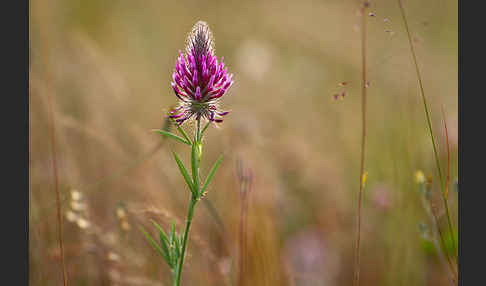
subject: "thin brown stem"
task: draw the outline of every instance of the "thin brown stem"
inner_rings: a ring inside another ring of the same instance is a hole
[[[369,4],[366,0],[361,9],[361,30],[362,34],[361,41],[362,70],[362,125],[361,148],[360,173],[359,188],[358,208],[357,217],[357,228],[356,245],[355,256],[354,277],[354,281],[353,285],[358,286],[360,277],[360,251],[361,229],[361,215],[363,191],[364,184],[363,183],[365,156],[366,123],[366,52],[366,10]]]
[[[63,285],[67,286],[67,276],[65,263],[64,256],[64,246],[62,224],[62,213],[60,197],[58,174],[55,130],[55,115],[51,96],[49,92],[50,90],[50,85],[51,81],[50,76],[48,69],[48,51],[44,40],[43,45],[43,53],[46,82],[46,94],[48,101],[49,128],[49,132],[51,144],[52,162],[52,168],[54,180],[54,185],[56,197],[57,218],[58,226],[58,238],[60,250],[60,256],[62,272],[63,281]]]
[[[54,181],[54,185],[56,197],[57,218],[58,228],[58,238],[60,250],[60,257],[63,281],[63,285],[67,286],[68,282],[66,268],[64,257],[64,246],[62,224],[62,213],[60,196],[58,174],[55,129],[55,113],[50,92],[51,88],[51,81],[48,64],[49,64],[47,41],[46,37],[41,26],[42,22],[39,16],[39,29],[41,34],[42,50],[42,56],[43,60],[46,85],[46,89],[45,91],[47,99],[49,123],[48,121],[49,129],[49,135],[51,143],[52,163],[52,168]]]

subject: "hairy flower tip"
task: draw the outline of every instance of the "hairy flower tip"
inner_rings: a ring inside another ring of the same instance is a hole
[[[214,54],[214,40],[210,29],[206,22],[202,21],[198,21],[193,27],[187,38],[186,52],[188,53],[194,52],[198,54],[207,53]]]
[[[223,117],[230,112],[219,110],[218,101],[224,95],[233,83],[233,75],[228,73],[222,58],[219,63],[214,51],[214,42],[211,31],[205,22],[199,21],[194,26],[187,39],[186,54],[179,51],[175,69],[173,73],[171,85],[179,101],[179,106],[169,112],[169,117],[175,120],[179,125],[191,118],[196,120],[205,119],[215,123],[219,123],[223,121]]]

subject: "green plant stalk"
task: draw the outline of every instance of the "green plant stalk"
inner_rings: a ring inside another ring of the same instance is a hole
[[[437,150],[433,132],[430,116],[426,100],[420,72],[417,61],[416,56],[409,29],[403,6],[401,0],[398,0],[398,2],[406,30],[410,48],[417,75],[420,88],[425,111],[426,115],[427,123],[432,143],[434,155],[442,191],[442,197],[445,208],[448,224],[449,229],[451,236],[455,257],[457,262],[457,254],[456,245],[452,223],[450,217],[447,198],[445,192],[444,184]]]
[[[197,199],[192,196],[189,207],[186,222],[186,226],[183,239],[182,250],[181,256],[179,262],[179,264],[176,270],[176,279],[174,279],[174,286],[179,286],[180,284],[182,270],[187,242],[188,237],[190,228],[192,221],[193,216],[196,203],[197,203]]]
[[[175,230],[175,223],[172,223],[172,227],[168,237],[157,223],[153,222],[159,233],[161,245],[158,245],[146,231],[140,228],[150,243],[159,253],[164,259],[170,267],[173,274],[173,285],[179,286],[181,282],[182,270],[189,233],[197,202],[204,196],[207,187],[213,178],[222,160],[222,155],[217,159],[202,185],[201,184],[199,167],[202,155],[202,139],[204,131],[209,127],[209,121],[201,131],[201,121],[198,117],[193,141],[188,138],[183,129],[178,126],[178,130],[183,134],[184,138],[178,136],[165,130],[155,130],[165,137],[173,139],[180,142],[191,146],[191,166],[192,176],[190,176],[186,168],[176,152],[172,152],[180,172],[191,192],[191,199],[190,199],[184,234],[178,237]],[[208,207],[212,205],[207,202]]]
[[[199,166],[198,162],[195,169],[195,173],[193,177],[193,183],[197,197],[192,193],[186,220],[186,225],[183,239],[181,255],[178,266],[175,273],[176,277],[174,280],[174,286],[179,286],[181,278],[182,270],[189,232],[193,217],[195,207],[199,199],[200,194],[199,173]],[[193,150],[196,146],[197,160],[200,161],[201,153],[198,147],[201,143],[201,137],[200,118],[197,121],[197,128],[195,132],[195,139],[193,143]]]

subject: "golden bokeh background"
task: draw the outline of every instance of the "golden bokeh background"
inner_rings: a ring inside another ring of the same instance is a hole
[[[223,108],[232,110],[220,128],[209,128],[205,141],[202,168],[204,176],[221,152],[225,158],[208,192],[207,202],[197,205],[183,273],[182,285],[237,285],[240,202],[236,164],[238,157],[254,174],[253,188],[248,198],[248,272],[246,285],[350,285],[352,281],[358,192],[361,132],[361,43],[359,1],[227,1],[31,0],[30,5],[30,199],[29,256],[31,285],[62,285],[56,214],[56,201],[51,132],[54,126],[58,185],[62,203],[65,256],[69,285],[171,285],[170,270],[142,236],[139,226],[156,233],[149,220],[154,219],[167,229],[173,219],[182,230],[190,195],[170,153],[176,150],[188,165],[190,149],[150,131],[165,125],[165,112],[177,102],[169,83],[179,50],[184,50],[186,36],[195,22],[205,20],[214,32],[217,57],[222,57],[236,81],[222,101]],[[368,127],[365,170],[369,173],[365,190],[362,232],[361,285],[448,285],[448,273],[434,247],[426,241],[433,228],[414,177],[417,170],[432,178],[433,195],[438,196],[440,188],[417,79],[397,1],[372,1],[367,15]],[[404,4],[413,37],[438,145],[443,172],[447,171],[447,150],[441,110],[443,106],[451,150],[451,188],[449,202],[454,223],[457,227],[457,192],[453,191],[457,175],[458,35],[457,0],[406,0]],[[334,99],[333,94],[345,92],[344,98]]]

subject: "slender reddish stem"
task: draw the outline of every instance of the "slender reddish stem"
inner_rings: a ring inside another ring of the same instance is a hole
[[[365,1],[361,9],[361,30],[362,34],[361,41],[362,67],[362,125],[361,148],[360,173],[359,188],[358,208],[357,217],[357,231],[356,244],[355,257],[354,276],[354,280],[353,285],[358,286],[360,277],[360,253],[361,231],[361,215],[363,191],[363,177],[364,173],[365,153],[366,125],[366,56],[366,17],[365,13],[367,8],[369,4]]]
[[[57,219],[58,223],[58,236],[60,251],[60,255],[62,271],[63,279],[63,285],[67,286],[67,278],[65,262],[64,257],[64,243],[63,239],[62,216],[61,201],[60,197],[59,184],[57,162],[57,152],[56,148],[55,125],[54,109],[53,108],[52,99],[49,93],[50,87],[50,80],[47,65],[47,52],[44,46],[45,54],[45,64],[46,86],[46,93],[48,100],[49,125],[51,146],[52,160],[52,168],[54,180],[54,184],[56,197]]]
[[[57,219],[58,225],[58,238],[60,250],[60,256],[62,272],[63,281],[63,285],[67,286],[68,284],[66,268],[64,257],[64,246],[62,224],[62,218],[61,201],[60,196],[58,175],[57,160],[56,144],[55,129],[55,114],[51,96],[50,92],[51,88],[51,80],[49,71],[48,66],[49,61],[47,44],[46,43],[47,39],[44,34],[42,29],[40,27],[41,34],[41,38],[43,54],[44,67],[44,71],[46,83],[46,93],[48,109],[49,125],[49,135],[51,143],[52,163],[52,168],[54,180],[54,184],[56,197]],[[39,23],[42,23],[39,18]]]

